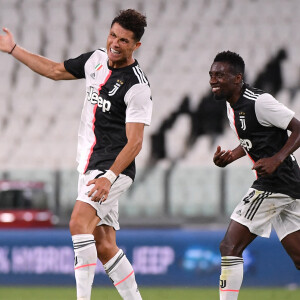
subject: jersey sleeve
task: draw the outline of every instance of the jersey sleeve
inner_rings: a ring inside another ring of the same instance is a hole
[[[150,88],[148,84],[135,84],[128,90],[124,98],[125,104],[127,105],[126,114],[126,123],[131,122],[139,123],[143,123],[146,125],[150,125],[151,121],[152,111],[152,105],[151,92]]]
[[[85,72],[84,67],[86,62],[94,52],[93,50],[92,52],[90,52],[82,54],[76,58],[66,60],[64,63],[65,69],[74,76],[79,79],[84,78],[85,78]]]
[[[284,105],[276,100],[273,96],[267,93],[263,93],[265,94],[260,95],[256,101],[255,106],[255,110],[258,121],[262,126],[270,127],[274,126],[285,130],[294,116],[296,114]]]

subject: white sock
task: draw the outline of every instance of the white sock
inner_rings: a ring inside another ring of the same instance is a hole
[[[125,300],[143,300],[138,289],[134,273],[132,266],[125,255],[121,249],[120,249],[115,256],[108,261],[104,266],[106,272],[112,281],[121,296]]]
[[[72,236],[73,244],[75,255],[74,266],[76,282],[77,292],[77,300],[90,300],[91,295],[91,291],[96,267],[97,259],[97,254],[94,237],[92,234],[80,234]]]
[[[220,296],[220,300],[237,300],[239,292],[243,279],[243,258],[239,257],[231,256],[223,256],[222,259],[221,266],[220,287],[219,292]]]

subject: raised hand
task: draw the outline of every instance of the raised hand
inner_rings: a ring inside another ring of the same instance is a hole
[[[216,152],[214,153],[213,162],[219,167],[224,167],[230,163],[231,163],[233,159],[232,155],[232,151],[230,150],[224,151],[226,150],[221,150],[221,148],[222,147],[218,146]]]
[[[15,46],[15,42],[12,33],[6,28],[1,29],[3,30],[4,34],[0,35],[0,51],[10,53],[14,46]]]

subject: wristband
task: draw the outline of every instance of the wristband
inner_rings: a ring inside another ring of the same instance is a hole
[[[117,176],[113,171],[109,170],[107,171],[106,172],[103,176],[100,177],[104,177],[107,178],[110,182],[112,185],[115,180],[116,180]]]
[[[16,42],[12,49],[9,53],[9,54],[13,54],[12,53],[17,45]]]

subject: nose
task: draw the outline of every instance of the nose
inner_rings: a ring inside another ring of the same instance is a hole
[[[118,48],[119,47],[119,43],[117,39],[114,39],[112,42],[112,46]]]
[[[209,83],[212,84],[217,82],[216,76],[211,75],[210,78]]]

